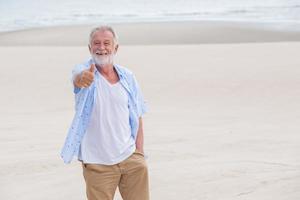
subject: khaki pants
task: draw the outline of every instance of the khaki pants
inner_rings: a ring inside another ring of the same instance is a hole
[[[149,200],[148,170],[143,154],[135,151],[130,157],[118,164],[112,165],[88,164],[82,164],[83,170],[83,174],[86,184],[86,191],[88,200],[113,200],[114,196],[117,186],[119,186],[119,190],[123,200]]]

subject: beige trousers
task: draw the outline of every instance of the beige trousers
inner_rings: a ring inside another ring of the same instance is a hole
[[[112,165],[88,164],[82,164],[83,170],[83,174],[86,184],[86,191],[88,200],[113,200],[116,189],[118,187],[123,200],[149,200],[148,169],[143,154],[137,151],[135,151],[130,157],[118,164]]]

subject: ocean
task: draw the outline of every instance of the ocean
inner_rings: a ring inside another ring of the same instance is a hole
[[[66,25],[87,24],[145,22],[178,21],[198,21],[202,20],[237,21],[243,21],[265,23],[296,24],[300,24],[300,0],[203,0],[84,0],[0,0],[0,32],[41,27]]]

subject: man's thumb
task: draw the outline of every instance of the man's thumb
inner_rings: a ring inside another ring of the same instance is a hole
[[[95,72],[95,64],[91,64],[89,71],[91,72]]]

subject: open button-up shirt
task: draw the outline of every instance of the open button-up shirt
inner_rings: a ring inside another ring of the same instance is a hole
[[[89,87],[85,88],[80,88],[74,87],[75,99],[75,115],[73,119],[70,127],[63,147],[61,153],[62,160],[66,163],[70,163],[75,155],[78,159],[78,155],[81,142],[84,135],[86,131],[89,120],[91,116],[91,112],[94,104],[95,90],[97,86],[94,81]],[[139,123],[139,119],[146,111],[146,106],[144,101],[137,81],[132,72],[125,68],[121,66],[114,64],[114,67],[119,77],[119,81],[126,91],[128,95],[129,121],[131,129],[131,134],[135,141],[136,140]],[[84,70],[88,70],[93,61],[94,60],[90,59],[88,61],[82,64],[76,66],[73,71],[73,78]],[[99,80],[99,73],[96,69],[94,78]]]

